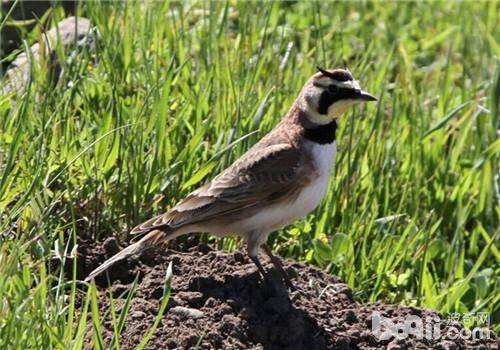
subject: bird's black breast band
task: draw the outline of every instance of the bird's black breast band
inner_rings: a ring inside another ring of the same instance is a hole
[[[329,144],[335,141],[336,137],[335,135],[337,127],[336,121],[334,120],[328,124],[324,125],[316,125],[305,129],[304,137],[309,140],[316,143],[321,144]]]

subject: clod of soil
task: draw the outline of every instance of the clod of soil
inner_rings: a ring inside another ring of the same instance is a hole
[[[372,330],[372,316],[375,311],[396,323],[409,315],[442,320],[440,315],[432,311],[411,307],[402,307],[378,303],[365,305],[353,300],[351,289],[338,278],[305,264],[286,262],[286,268],[300,292],[288,292],[282,287],[275,290],[264,283],[252,262],[241,252],[229,253],[213,250],[208,245],[200,245],[187,253],[156,249],[144,253],[138,260],[129,259],[108,270],[108,276],[99,277],[95,282],[102,288],[107,288],[106,293],[101,293],[100,315],[108,315],[102,322],[104,341],[108,346],[113,336],[113,325],[109,318],[109,291],[114,295],[117,315],[122,309],[127,293],[138,273],[139,281],[120,339],[121,349],[134,349],[151,326],[158,313],[169,262],[173,262],[172,294],[166,311],[148,345],[148,349],[187,349],[196,347],[200,349],[438,349],[498,349],[498,340],[492,332],[488,340],[469,340],[441,338],[437,340],[417,339],[414,335],[401,339],[391,338],[381,340]],[[110,239],[101,245],[83,242],[79,246],[79,272],[82,278],[117,249],[116,241]],[[445,335],[450,328],[463,329],[459,323],[442,322],[440,334]],[[276,285],[281,286],[279,276],[273,269],[271,264],[262,257],[265,268],[270,271]],[[92,326],[90,320],[87,335],[87,347],[92,348]],[[111,285],[107,285],[108,277]]]

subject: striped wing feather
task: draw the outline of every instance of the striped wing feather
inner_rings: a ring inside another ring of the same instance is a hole
[[[168,212],[153,218],[134,228],[130,233],[135,234],[145,233],[155,229],[163,229],[174,228],[189,224],[194,224],[201,221],[217,218],[218,216],[236,212],[254,206],[272,202],[292,195],[308,182],[307,165],[308,161],[298,149],[287,143],[268,145],[260,149],[253,148],[214,179],[191,193]]]

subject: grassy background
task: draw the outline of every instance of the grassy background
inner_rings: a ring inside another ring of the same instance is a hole
[[[354,110],[340,123],[339,152],[329,191],[323,205],[308,218],[271,236],[273,249],[286,257],[310,262],[344,278],[359,299],[429,307],[445,313],[488,311],[498,332],[500,294],[499,207],[499,155],[500,45],[499,8],[497,3],[280,3],[100,3],[81,3],[80,13],[96,24],[101,36],[95,52],[83,52],[73,57],[59,50],[64,72],[57,85],[50,85],[45,64],[35,66],[25,93],[0,97],[0,233],[0,348],[81,348],[86,314],[95,306],[96,290],[86,292],[84,307],[76,307],[74,300],[79,283],[49,271],[47,261],[55,260],[64,265],[77,236],[85,235],[100,240],[113,234],[125,239],[130,227],[164,210],[233,161],[281,118],[317,65],[339,67],[344,59],[363,87],[381,98],[378,103]],[[242,244],[231,239],[217,241],[203,237],[224,249],[232,249]],[[48,19],[60,20],[63,12],[56,7]],[[37,30],[26,35],[29,42],[37,41]]]

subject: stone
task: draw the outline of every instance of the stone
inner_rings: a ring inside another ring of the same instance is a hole
[[[49,78],[58,79],[61,69],[60,62],[57,61],[57,57],[55,49],[58,44],[61,44],[66,51],[72,48],[79,49],[86,47],[92,49],[94,45],[97,35],[89,20],[83,17],[68,17],[62,21],[55,27],[46,32],[41,36],[39,41],[31,46],[29,55],[25,52],[20,53],[7,69],[3,78],[2,90],[3,94],[14,93],[19,93],[23,91],[26,84],[29,80],[31,71],[30,62],[38,64],[43,61],[47,61],[50,68],[48,72]]]
[[[5,57],[14,50],[20,47],[22,42],[21,31],[30,32],[38,23],[37,19],[43,19],[45,14],[51,7],[57,3],[61,5],[67,15],[74,14],[76,9],[76,0],[54,1],[48,1],[38,0],[34,1],[26,0],[19,1],[11,0],[1,0],[1,13],[6,14],[11,13],[0,34],[0,57]],[[11,25],[11,21],[16,23]]]
[[[181,306],[177,306],[170,309],[169,312],[173,314],[178,316],[183,319],[198,319],[203,317],[204,313],[202,311],[195,309]]]

